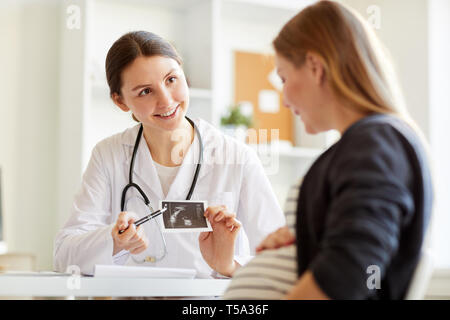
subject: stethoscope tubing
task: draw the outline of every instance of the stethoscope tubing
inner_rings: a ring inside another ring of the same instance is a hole
[[[133,175],[134,163],[140,141],[143,134],[143,126],[141,123],[135,142],[130,165],[129,174],[129,182],[124,188],[122,192],[121,203],[121,210],[123,213],[125,206],[125,200],[126,194],[129,188],[135,188],[142,197],[146,205],[150,207],[150,202],[144,191],[140,187],[140,186],[133,182]],[[197,134],[199,142],[199,161],[197,165],[192,183],[186,198],[186,200],[190,200],[196,186],[198,177],[201,167],[203,160],[203,144],[200,132],[195,124],[190,118],[186,117],[186,118],[194,128]],[[147,216],[140,219],[145,221],[143,223],[153,219],[144,220],[152,214]],[[138,222],[136,220],[135,224]],[[157,213],[157,211],[153,213]]]

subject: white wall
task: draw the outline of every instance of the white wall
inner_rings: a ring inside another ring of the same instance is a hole
[[[449,195],[450,185],[450,144],[448,140],[450,133],[450,46],[450,1],[446,0],[431,0],[429,3],[429,19],[430,23],[429,34],[429,39],[430,59],[429,63],[430,73],[430,81],[429,85],[430,95],[430,138],[432,154],[434,163],[435,183],[435,205],[433,227],[433,236],[432,240],[437,254],[436,260],[439,267],[450,267],[450,237],[448,231],[450,227],[450,199]]]
[[[12,199],[14,194],[17,167],[15,159],[15,133],[17,132],[18,120],[17,122],[18,90],[17,85],[19,80],[19,76],[17,72],[17,68],[19,64],[20,46],[20,10],[19,6],[8,3],[0,3],[0,36],[4,44],[8,44],[8,51],[2,43],[0,54],[0,62],[3,75],[0,79],[0,95],[2,99],[0,106],[0,136],[3,137],[0,141],[1,150],[0,153],[0,165],[2,168],[2,190],[4,217],[4,235],[8,241],[12,238],[11,232],[12,226],[12,214],[16,209],[15,203]]]
[[[36,254],[38,269],[51,269],[53,240],[56,227],[55,219],[56,198],[56,145],[59,89],[58,84],[59,19],[59,7],[55,1],[11,2],[13,1],[0,2],[0,29],[2,41],[0,53],[0,60],[2,64],[2,74],[0,86],[2,101],[0,105],[1,154],[0,159],[4,172],[4,200],[6,236],[10,251]]]
[[[380,29],[376,30],[377,34],[392,56],[397,73],[405,98],[408,109],[414,119],[423,131],[427,138],[429,137],[428,78],[428,7],[427,0],[342,0],[341,2],[349,5],[356,10],[362,15],[367,18],[371,16],[366,10],[371,6],[378,6],[381,14]]]

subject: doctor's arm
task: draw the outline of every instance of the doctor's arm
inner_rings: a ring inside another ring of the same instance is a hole
[[[93,274],[95,264],[114,264],[113,251],[113,242],[111,234],[113,227],[111,219],[111,186],[102,161],[102,157],[99,150],[99,144],[94,149],[90,160],[82,179],[81,187],[75,197],[72,208],[71,214],[64,226],[58,233],[55,238],[54,253],[54,268],[56,271],[65,272],[68,266],[74,265],[80,268],[81,273],[86,274]]]
[[[255,151],[249,148],[248,157],[243,167],[241,188],[237,213],[237,217],[242,223],[244,229],[248,237],[250,248],[250,254],[254,255],[257,247],[269,234],[286,225],[285,217],[276,197],[271,184],[268,178],[260,160]]]
[[[235,254],[234,256],[236,238],[241,228],[241,223],[235,219],[236,215],[228,211],[225,206],[216,206],[214,207],[208,207],[204,215],[210,222],[213,232],[204,232],[200,234],[199,241],[200,249],[203,257],[210,267],[217,272],[225,276],[230,277],[241,266],[235,259]]]

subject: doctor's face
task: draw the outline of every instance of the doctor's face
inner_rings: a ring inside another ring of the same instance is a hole
[[[123,70],[121,77],[122,83],[120,103],[115,102],[123,111],[127,111],[131,110],[135,117],[145,125],[151,128],[169,130],[174,130],[181,126],[189,104],[189,93],[187,84],[184,73],[180,65],[174,60],[168,57],[162,56],[152,56],[150,57],[140,56],[133,61],[128,67]]]

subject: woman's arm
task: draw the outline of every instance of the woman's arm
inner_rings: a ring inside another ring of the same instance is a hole
[[[290,231],[288,226],[285,226],[268,235],[258,246],[256,249],[256,253],[266,250],[276,249],[282,247],[290,245],[295,243],[295,237]]]
[[[250,249],[250,254],[254,255],[256,248],[267,235],[286,225],[286,220],[272,187],[259,158],[254,150],[248,148],[247,155],[247,160],[244,165],[242,170],[242,181],[239,199],[239,204],[237,212],[237,217],[241,223],[248,237]]]
[[[296,300],[328,300],[330,299],[322,290],[318,285],[315,280],[313,275],[310,271],[306,271],[300,278],[292,289],[283,299]]]

